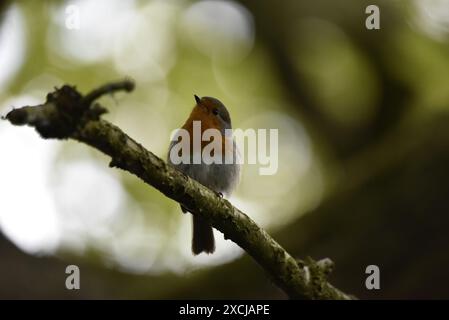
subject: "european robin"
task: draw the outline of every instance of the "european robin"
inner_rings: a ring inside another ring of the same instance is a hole
[[[184,163],[174,164],[170,156],[171,150],[181,140],[173,140],[170,145],[168,155],[168,163],[174,167],[222,196],[229,196],[238,183],[240,176],[239,152],[232,136],[232,129],[230,115],[224,104],[217,99],[210,97],[204,97],[200,98],[194,94],[196,104],[191,112],[189,117],[182,128],[188,132],[190,139],[190,148],[184,149],[180,152],[188,152],[189,163]],[[192,251],[195,256],[201,252],[212,253],[215,251],[215,244],[212,226],[206,221],[196,215],[192,211],[193,221]],[[221,140],[216,143],[221,147],[213,150],[212,154],[214,159],[220,158],[222,160],[213,162],[205,160],[204,154],[199,161],[193,161],[194,157],[193,139],[201,139],[196,146],[201,146],[201,152],[211,141],[203,141],[201,138],[207,129],[216,129],[220,134],[216,136]],[[194,126],[200,124],[201,132],[201,137],[195,137],[194,130]],[[181,206],[182,211],[186,213],[187,209]],[[226,157],[233,161],[225,161]],[[215,152],[219,153],[217,156]]]

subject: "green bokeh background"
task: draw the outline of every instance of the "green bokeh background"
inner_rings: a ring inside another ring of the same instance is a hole
[[[448,244],[449,136],[448,116],[449,88],[449,5],[442,1],[376,1],[380,9],[380,30],[365,29],[366,8],[371,2],[358,0],[276,1],[97,1],[5,1],[0,7],[0,112],[4,114],[13,107],[41,102],[52,88],[68,82],[84,93],[106,82],[128,77],[137,81],[134,93],[103,97],[99,102],[110,110],[105,117],[160,157],[165,157],[171,131],[182,125],[194,104],[193,94],[217,97],[229,108],[235,128],[279,129],[279,171],[273,176],[260,176],[259,165],[244,165],[242,181],[231,199],[296,257],[332,258],[337,266],[330,280],[343,290],[364,298],[448,298]],[[217,254],[195,257],[190,254],[190,217],[180,214],[178,205],[127,173],[107,168],[108,158],[87,146],[71,141],[43,141],[29,128],[15,128],[4,121],[0,122],[0,231],[0,298],[281,298],[285,297],[244,252],[217,232]],[[65,268],[69,263],[81,266],[83,288],[75,292],[64,289]],[[365,288],[365,268],[372,263],[381,267],[381,290],[371,292]],[[80,29],[66,27],[73,10],[79,10]]]

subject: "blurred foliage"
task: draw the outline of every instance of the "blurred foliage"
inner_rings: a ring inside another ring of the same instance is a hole
[[[259,176],[257,165],[245,165],[241,184],[231,201],[281,240],[281,244],[296,254],[327,255],[337,261],[336,279],[341,289],[350,289],[363,297],[377,297],[363,289],[364,266],[368,263],[387,265],[389,274],[397,275],[399,269],[387,263],[400,256],[408,263],[410,278],[396,282],[396,276],[389,277],[382,297],[431,297],[433,293],[447,297],[449,292],[441,288],[427,288],[411,278],[422,270],[412,259],[422,247],[408,245],[404,240],[395,252],[383,240],[382,229],[393,234],[406,229],[410,235],[426,224],[427,210],[433,209],[429,217],[447,227],[446,179],[437,179],[430,189],[422,189],[419,182],[427,171],[431,177],[446,177],[448,168],[444,166],[446,138],[445,124],[449,98],[449,45],[447,41],[449,29],[449,5],[443,1],[377,0],[381,13],[381,30],[365,29],[365,9],[371,2],[363,0],[267,1],[79,1],[13,1],[1,7],[0,44],[0,109],[2,113],[14,106],[39,103],[52,88],[66,83],[74,84],[84,92],[113,79],[130,77],[136,80],[138,89],[132,94],[102,98],[100,102],[111,110],[106,118],[161,157],[165,157],[171,131],[182,125],[194,103],[193,94],[217,97],[227,105],[236,128],[279,128],[279,172],[272,176]],[[45,253],[81,263],[96,278],[103,268],[121,269],[124,273],[106,270],[96,286],[105,290],[84,289],[83,297],[281,297],[260,272],[252,273],[253,265],[235,245],[219,237],[217,254],[193,258],[190,253],[190,218],[180,214],[178,206],[130,175],[107,168],[107,158],[96,151],[74,142],[55,143],[49,147],[35,135],[20,135],[17,129],[0,122],[0,193],[2,197],[0,224],[4,233],[22,249],[33,254]],[[122,294],[105,289],[125,284],[129,272],[140,274]],[[66,23],[74,8],[79,10],[80,29],[69,29]],[[409,196],[419,218],[407,223],[406,205]],[[419,194],[433,191],[435,206],[427,206]],[[44,191],[29,201],[17,201],[17,194],[32,195],[37,188]],[[431,243],[432,236],[448,240],[439,228],[437,233],[419,235]],[[18,178],[14,171],[30,162],[34,163]],[[386,228],[396,212],[404,225],[395,220],[393,228]],[[0,289],[2,296],[8,297],[12,283]],[[400,164],[417,162],[409,171]],[[146,281],[159,284],[145,290]],[[359,234],[368,230],[377,230],[364,237]],[[21,255],[17,263],[24,264],[28,260]],[[348,243],[361,245],[348,251]],[[213,268],[195,269],[207,265],[221,265]],[[11,266],[16,253],[10,250]],[[29,221],[34,221],[39,232],[32,228]],[[39,170],[46,174],[28,176]],[[36,290],[31,296],[46,295]],[[243,290],[240,280],[249,282]],[[32,138],[33,149],[25,143]],[[62,288],[49,294],[57,296]],[[42,264],[52,264],[51,257]]]

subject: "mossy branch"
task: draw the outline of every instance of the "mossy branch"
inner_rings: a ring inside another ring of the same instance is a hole
[[[326,281],[332,265],[331,261],[327,259],[317,263],[309,258],[304,261],[296,260],[251,219],[216,193],[173,168],[128,136],[119,128],[100,118],[107,110],[94,101],[102,95],[119,90],[131,91],[134,87],[133,82],[126,80],[105,85],[84,96],[77,91],[75,87],[66,85],[48,94],[45,104],[33,107],[27,106],[10,111],[5,118],[15,125],[29,125],[34,127],[43,138],[73,139],[89,145],[103,152],[111,157],[110,166],[120,168],[135,175],[164,194],[200,216],[224,234],[225,238],[233,241],[245,250],[265,271],[269,278],[291,298],[296,299],[350,299],[354,298],[337,289]]]

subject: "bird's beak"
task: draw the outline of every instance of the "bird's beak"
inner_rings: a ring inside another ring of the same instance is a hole
[[[199,97],[195,94],[194,97],[197,104],[200,104],[201,98]]]

